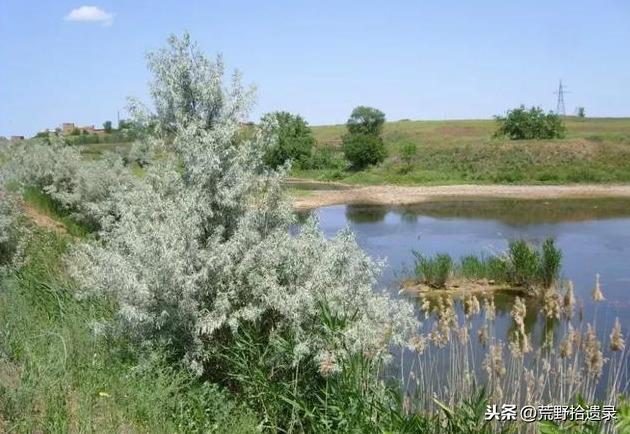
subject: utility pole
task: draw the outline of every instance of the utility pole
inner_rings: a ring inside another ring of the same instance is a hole
[[[564,99],[564,95],[567,89],[563,86],[561,78],[559,81],[559,85],[558,90],[553,94],[557,94],[557,105],[556,114],[563,116],[567,115],[566,114],[565,104]]]

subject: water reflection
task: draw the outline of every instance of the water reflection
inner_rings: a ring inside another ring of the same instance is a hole
[[[367,223],[376,223],[384,221],[385,217],[389,211],[388,209],[381,206],[361,205],[347,205],[345,213],[346,218],[349,222],[358,224]]]

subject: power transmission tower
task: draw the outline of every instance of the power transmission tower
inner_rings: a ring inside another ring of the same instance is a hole
[[[557,105],[556,114],[564,116],[566,115],[565,104],[564,99],[564,95],[567,91],[566,92],[566,87],[562,85],[562,81],[560,78],[558,90],[553,94],[557,94]]]

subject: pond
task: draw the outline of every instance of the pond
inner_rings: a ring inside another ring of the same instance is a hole
[[[400,279],[412,275],[414,250],[427,254],[447,253],[456,258],[470,254],[491,254],[505,251],[510,240],[525,239],[535,244],[551,236],[563,253],[562,276],[574,283],[576,297],[584,303],[581,312],[585,321],[596,321],[598,332],[606,348],[611,328],[616,317],[620,318],[625,334],[630,321],[630,200],[610,199],[580,199],[547,201],[529,200],[466,199],[425,203],[413,206],[393,207],[348,205],[324,207],[313,212],[318,215],[321,227],[327,236],[332,236],[348,224],[356,236],[358,244],[374,259],[386,259],[386,266],[378,284],[388,289],[394,296],[398,296]],[[527,331],[531,333],[533,347],[541,345],[544,335],[545,319],[537,302],[528,300],[528,315],[525,320]],[[496,299],[498,337],[506,339],[511,322],[510,313],[513,297],[503,296]],[[593,302],[591,296],[596,273],[601,274],[601,287],[606,299],[599,303]]]

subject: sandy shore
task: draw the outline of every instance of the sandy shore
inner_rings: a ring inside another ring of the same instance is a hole
[[[425,186],[410,187],[402,186],[363,186],[359,187],[340,184],[331,184],[332,190],[325,189],[326,183],[316,183],[318,188],[293,197],[294,206],[296,210],[307,210],[325,206],[344,204],[405,205],[437,200],[486,198],[541,199],[580,198],[630,198],[630,185],[537,185],[533,186],[523,185],[471,185]],[[292,180],[293,183],[312,182],[305,180]]]

